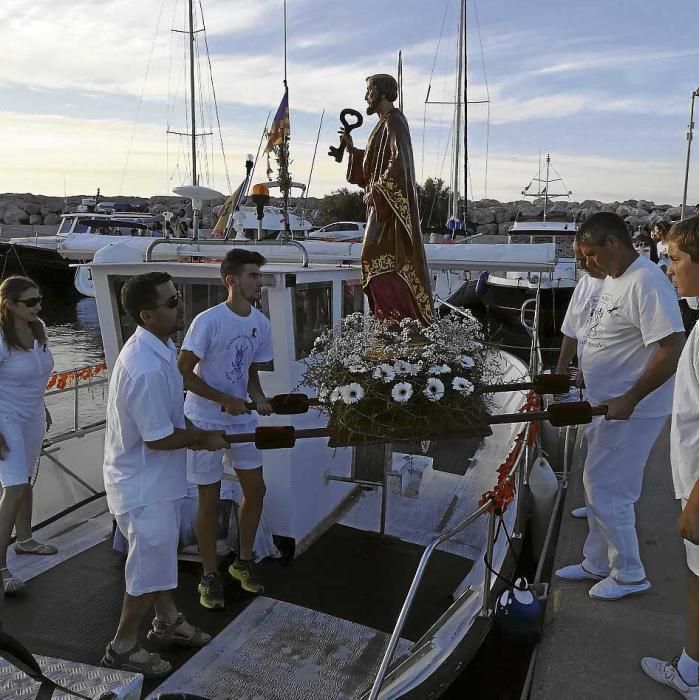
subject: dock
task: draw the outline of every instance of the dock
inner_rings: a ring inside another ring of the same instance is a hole
[[[652,451],[646,467],[642,495],[636,506],[637,525],[642,559],[653,588],[644,594],[613,602],[596,601],[589,597],[588,590],[594,582],[573,582],[552,578],[547,607],[542,641],[539,645],[533,679],[529,696],[530,700],[599,700],[609,698],[620,700],[644,698],[663,700],[680,697],[675,691],[658,685],[645,675],[640,666],[641,658],[648,655],[667,660],[680,654],[684,645],[686,596],[688,577],[684,547],[675,527],[681,506],[674,498],[669,460],[669,420]],[[575,453],[553,569],[582,561],[582,548],[587,532],[587,521],[570,517],[570,509],[584,505],[582,474],[585,447]]]

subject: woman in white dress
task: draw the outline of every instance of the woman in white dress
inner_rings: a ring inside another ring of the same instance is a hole
[[[15,549],[16,554],[56,554],[56,548],[36,541],[32,536],[31,524],[32,510],[32,489],[30,481],[39,456],[45,432],[51,423],[51,417],[44,403],[44,391],[54,363],[48,344],[45,326],[38,316],[41,310],[41,294],[38,286],[30,278],[15,276],[5,279],[0,285],[0,414],[0,484],[2,488],[0,499],[0,572],[6,595],[24,590],[24,584],[7,569],[6,554],[14,528],[16,534]]]

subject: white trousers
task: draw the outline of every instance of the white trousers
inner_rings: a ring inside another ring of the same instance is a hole
[[[585,429],[587,441],[587,454],[583,474],[589,531],[583,550],[585,570],[603,576],[611,575],[620,582],[636,582],[645,578],[645,571],[640,558],[635,523],[634,505],[640,497],[645,466],[652,447],[668,418],[632,418],[627,421],[607,421],[602,417],[596,417]]]

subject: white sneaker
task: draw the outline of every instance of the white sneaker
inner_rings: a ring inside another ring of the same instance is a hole
[[[587,518],[587,507],[583,506],[583,507],[576,508],[571,511],[571,516],[574,518]]]
[[[644,672],[651,678],[658,683],[669,687],[677,691],[685,698],[689,700],[699,700],[699,685],[688,685],[677,670],[678,657],[670,661],[665,661],[651,657],[646,657],[641,660],[641,666]]]
[[[608,576],[590,588],[589,594],[591,598],[599,600],[617,600],[632,595],[642,593],[648,590],[652,587],[650,582],[646,579],[640,582],[630,584],[618,582],[612,576]]]
[[[556,571],[555,574],[558,578],[569,580],[589,580],[600,581],[604,579],[604,576],[598,575],[588,571],[580,564],[575,564],[564,567]]]

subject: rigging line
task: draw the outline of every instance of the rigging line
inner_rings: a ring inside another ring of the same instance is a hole
[[[568,188],[565,182],[554,166],[550,166],[561,182],[564,189],[564,195],[565,193],[568,198],[570,201],[570,193]]]
[[[200,46],[198,36],[195,40],[196,68],[197,77],[199,121],[202,127],[202,138],[205,138],[204,133],[206,131],[205,104],[201,74],[201,65]],[[205,140],[197,150],[201,153],[201,157],[204,167],[204,174],[206,185],[211,186],[212,180],[211,178],[212,174],[211,165],[208,159],[208,153]]]
[[[173,54],[175,33],[171,29],[170,36],[170,46],[169,57],[170,57],[168,69],[168,96],[166,114],[166,121],[167,129],[169,129],[170,123],[170,105],[171,107],[173,97],[171,92],[172,86]],[[179,0],[176,0],[173,6],[173,11],[170,23],[172,28],[174,28],[175,19],[178,3]]]
[[[484,83],[486,91],[487,107],[486,143],[485,173],[484,176],[484,197],[487,198],[488,166],[489,149],[490,127],[490,96],[488,79],[484,56],[484,52],[477,5],[477,0],[473,0],[474,13],[476,22],[476,27],[480,50],[481,63],[483,71]]]
[[[260,140],[255,157],[252,171],[244,194],[241,198],[241,201],[243,201],[247,195],[251,182],[252,183],[256,168],[261,148],[266,135],[267,135],[267,129],[269,124],[269,120],[271,115],[271,109],[267,116],[264,128],[263,128]]]
[[[446,158],[453,136],[453,120],[452,123],[446,147],[444,153],[438,179],[442,181],[442,175]],[[442,191],[440,187],[440,189],[436,189],[435,195],[433,198],[427,220],[429,226],[431,221],[435,206],[437,202]]]
[[[154,32],[149,55],[145,74],[142,86],[134,122],[131,133],[129,145],[122,174],[119,190],[119,195],[122,194],[124,182],[129,162],[131,152],[139,119],[149,72],[151,65],[155,45],[158,34],[164,6],[165,0],[161,0],[156,27]]]
[[[221,149],[224,167],[228,188],[228,192],[232,194],[232,189],[229,171],[227,163],[223,139],[219,111],[216,94],[212,68],[208,43],[207,33],[202,10],[202,26],[207,59],[209,67],[209,73],[211,84],[214,107],[219,134],[219,138]],[[201,7],[201,0],[200,1],[200,9]]]
[[[308,183],[305,192],[301,213],[301,217],[304,219],[307,200],[313,173],[319,141],[325,112],[325,109],[323,109],[320,120],[316,141],[312,161],[310,168]]]

